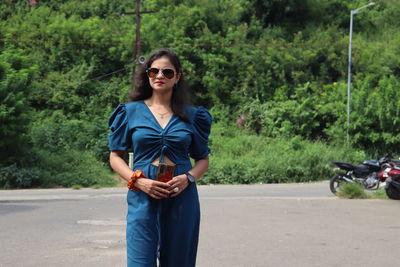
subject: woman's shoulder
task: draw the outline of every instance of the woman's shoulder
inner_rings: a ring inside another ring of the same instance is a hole
[[[136,101],[128,102],[124,104],[126,108],[127,109],[132,110],[137,108],[143,101],[141,99],[140,101]]]
[[[110,119],[110,121],[112,121],[119,117],[121,118],[130,117],[130,115],[135,114],[140,101],[134,101],[136,102],[131,102],[118,104],[118,105],[112,113]]]
[[[185,105],[185,110],[186,114],[191,122],[195,124],[201,123],[202,124],[211,124],[212,120],[212,117],[208,110],[205,107],[201,106],[196,107],[187,105],[186,107]]]
[[[132,101],[134,102],[129,102],[122,104],[118,105],[121,106],[123,106],[123,108],[125,111],[127,115],[127,116],[131,116],[140,111],[141,103],[144,101]]]

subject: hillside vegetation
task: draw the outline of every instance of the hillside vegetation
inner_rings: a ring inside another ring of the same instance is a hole
[[[331,175],[329,162],[333,160],[346,160],[356,162],[388,152],[395,154],[400,152],[400,31],[400,2],[396,0],[377,0],[375,6],[364,9],[355,15],[353,37],[353,67],[349,140],[347,140],[347,72],[350,11],[369,3],[362,0],[246,0],[143,0],[141,10],[155,12],[142,15],[141,33],[142,43],[141,49],[144,56],[161,47],[171,47],[181,56],[185,75],[190,87],[193,104],[208,107],[215,118],[211,136],[212,166],[202,183],[256,183],[303,181],[326,179]],[[131,82],[135,35],[135,15],[120,15],[135,9],[135,1],[78,0],[18,1],[2,0],[0,4],[0,188],[47,186],[96,185],[106,186],[115,184],[108,166],[108,117],[117,104],[126,101]],[[242,128],[234,124],[240,114]]]

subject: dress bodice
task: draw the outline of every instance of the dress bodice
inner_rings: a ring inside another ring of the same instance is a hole
[[[109,147],[111,151],[120,150],[126,151],[133,147],[135,163],[149,163],[162,154],[170,159],[177,164],[189,161],[189,156],[197,160],[206,157],[210,152],[208,145],[208,137],[210,133],[212,118],[207,109],[200,107],[185,106],[185,113],[189,120],[188,122],[183,121],[180,117],[173,115],[165,127],[166,128],[162,128],[146,104],[142,101],[137,101],[124,104],[120,104],[112,114],[109,121],[110,130],[109,139]]]

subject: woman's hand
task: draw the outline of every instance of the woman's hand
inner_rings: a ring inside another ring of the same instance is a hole
[[[165,183],[146,178],[141,178],[137,179],[134,185],[141,190],[147,194],[151,197],[157,199],[168,198],[170,193],[171,192],[167,189],[171,186],[167,183]]]
[[[169,186],[170,187],[166,189],[169,190],[170,194],[171,194],[170,197],[175,197],[181,193],[181,192],[187,188],[189,184],[186,174],[182,174],[174,177],[169,181],[167,183]],[[175,188],[178,188],[178,191],[175,191]]]

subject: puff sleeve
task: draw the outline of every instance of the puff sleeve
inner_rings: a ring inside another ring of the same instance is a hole
[[[210,130],[211,129],[212,117],[208,111],[208,110],[203,107],[198,107],[194,115],[193,122],[193,130],[194,134],[190,148],[190,155],[193,159],[197,160],[201,159],[205,157],[210,153],[210,149],[208,145]]]
[[[109,124],[110,132],[108,138],[110,151],[122,150],[123,151],[129,150],[132,144],[131,139],[129,126],[127,113],[126,108],[124,104],[120,104],[111,115],[109,120]]]

